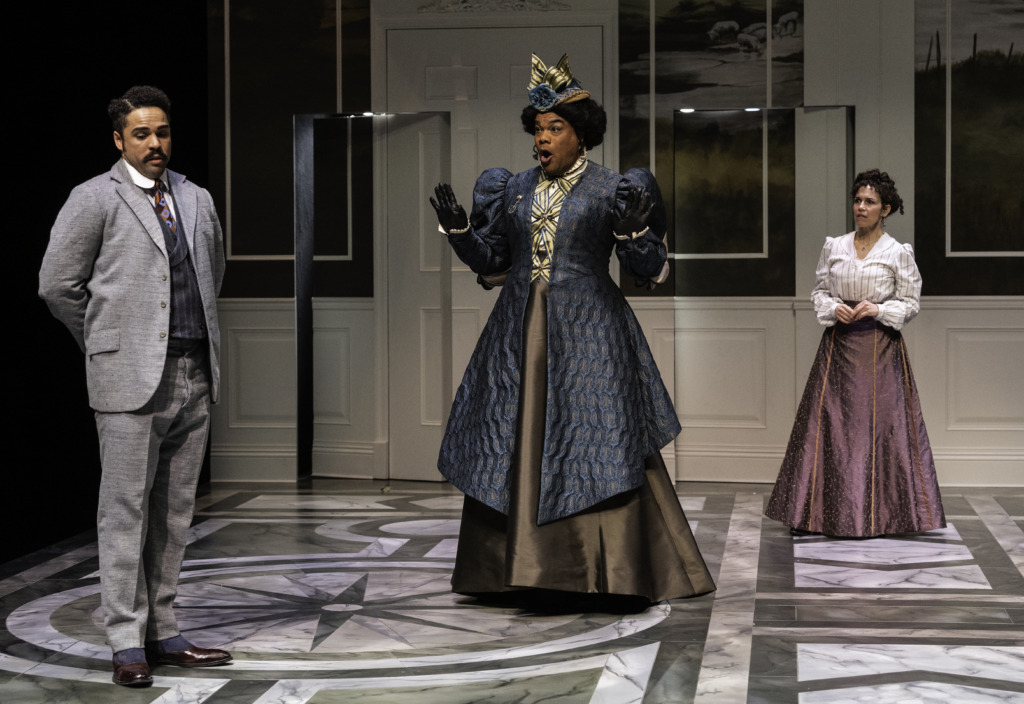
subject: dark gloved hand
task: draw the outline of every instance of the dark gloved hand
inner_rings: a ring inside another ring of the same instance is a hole
[[[633,234],[641,232],[645,227],[653,207],[653,201],[648,192],[641,187],[635,186],[630,189],[625,202],[622,218],[613,226],[614,232],[619,239],[632,238]]]
[[[430,198],[430,202],[436,212],[439,223],[448,234],[453,230],[462,230],[468,228],[468,220],[465,210],[457,201],[451,186],[446,183],[439,183],[435,188],[436,199]]]

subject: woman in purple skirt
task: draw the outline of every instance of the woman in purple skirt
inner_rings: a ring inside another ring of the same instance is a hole
[[[851,192],[856,231],[835,238],[827,237],[818,263],[812,299],[819,322],[826,327],[798,410],[785,457],[765,515],[798,530],[844,537],[862,537],[926,531],[945,527],[935,467],[901,328],[918,313],[922,280],[910,244],[900,244],[884,231],[885,217],[904,208],[894,183],[887,173],[872,170],[858,174]]]

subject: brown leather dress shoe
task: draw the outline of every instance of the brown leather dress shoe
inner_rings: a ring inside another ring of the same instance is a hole
[[[130,662],[132,663],[120,664],[114,663],[114,669],[112,680],[115,684],[130,687],[145,687],[149,686],[154,682],[147,662]]]
[[[224,650],[203,648],[193,645],[189,648],[182,651],[166,653],[159,653],[147,650],[147,660],[154,665],[166,665],[182,667],[205,667],[229,664],[232,660],[231,654]]]

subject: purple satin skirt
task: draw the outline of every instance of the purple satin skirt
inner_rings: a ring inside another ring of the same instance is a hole
[[[863,537],[926,531],[946,526],[932,455],[916,387],[901,333],[870,319],[847,325],[839,323],[824,332],[798,411],[783,463],[765,514],[795,529],[843,537]]]

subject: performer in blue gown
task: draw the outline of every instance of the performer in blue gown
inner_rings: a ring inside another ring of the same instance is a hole
[[[587,151],[603,141],[606,114],[573,77],[566,56],[550,70],[534,55],[529,105],[522,112],[523,129],[534,136],[534,152],[541,166],[515,175],[504,169],[489,169],[477,180],[469,219],[448,185],[440,183],[431,202],[457,256],[479,275],[484,286],[504,285],[479,340],[454,401],[438,464],[441,474],[466,494],[452,589],[459,593],[484,594],[525,589],[626,596],[652,601],[703,594],[715,589],[658,451],[681,431],[677,416],[637,320],[608,270],[613,248],[623,267],[636,278],[657,282],[667,276],[664,208],[656,181],[648,170],[631,170],[623,176],[588,160]]]

